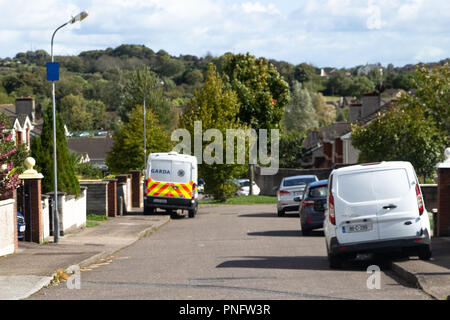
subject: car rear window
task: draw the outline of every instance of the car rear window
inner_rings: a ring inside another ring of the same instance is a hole
[[[328,187],[326,185],[324,186],[320,186],[314,187],[309,189],[308,197],[315,198],[322,197],[326,197],[327,195],[327,191]]]
[[[362,202],[395,198],[403,196],[409,189],[409,181],[405,169],[392,169],[394,170],[389,170],[365,172],[347,174],[338,177],[338,193],[339,197],[348,202]]]
[[[302,185],[309,184],[309,183],[317,181],[316,179],[311,177],[312,178],[298,178],[288,179],[284,180],[283,185],[283,186],[287,187],[292,186]]]

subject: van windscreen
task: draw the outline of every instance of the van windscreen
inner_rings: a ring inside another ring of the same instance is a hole
[[[393,169],[391,170],[385,170],[355,173],[343,175],[338,177],[338,193],[339,197],[346,201],[351,203],[371,201],[397,198],[401,197],[407,193],[409,189],[409,181],[405,169]]]

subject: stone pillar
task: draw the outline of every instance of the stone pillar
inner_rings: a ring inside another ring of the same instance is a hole
[[[25,240],[43,244],[43,220],[42,215],[41,192],[41,182],[43,175],[34,170],[35,160],[29,156],[25,161],[25,165],[27,169],[24,173],[19,176],[19,179],[24,180],[24,184],[25,192],[29,191],[24,204],[25,210],[24,214],[26,221],[26,229],[31,228],[31,238],[29,232],[25,231]]]
[[[437,237],[450,236],[450,147],[445,150],[446,161],[437,165],[438,173],[438,198],[437,231]]]
[[[140,186],[141,182],[141,171],[137,170],[132,170],[131,172],[130,170],[131,178],[131,187],[132,207],[135,208],[139,208],[142,201],[141,202],[142,195],[143,197],[141,190],[142,190]]]
[[[122,197],[123,203],[123,212],[125,215],[128,211],[130,206],[129,203],[129,196],[130,192],[128,189],[128,184],[129,176],[125,174],[120,174],[122,175],[117,175],[116,178],[118,181],[118,189],[119,187],[118,194],[118,207],[120,210],[119,205],[120,197]]]
[[[108,197],[107,195],[108,203],[108,211],[107,213],[108,217],[116,217],[117,215],[117,184],[118,180],[116,179],[105,179],[107,180],[103,180],[108,182],[107,189]]]

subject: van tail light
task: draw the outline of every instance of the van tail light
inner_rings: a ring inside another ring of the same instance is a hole
[[[418,206],[419,211],[419,215],[422,215],[424,211],[424,205],[422,195],[420,190],[419,185],[420,184],[416,183],[416,194]]]
[[[195,191],[197,186],[194,182],[192,190],[192,196],[191,194],[193,200],[195,197]]]
[[[330,222],[334,225],[336,224],[335,217],[334,200],[333,194],[330,191],[329,198],[329,211],[328,209],[329,214],[329,218]]]
[[[314,205],[314,201],[310,200],[303,200],[301,203],[302,207],[304,207]]]

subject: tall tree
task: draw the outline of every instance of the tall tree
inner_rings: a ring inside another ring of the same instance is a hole
[[[295,131],[298,132],[303,132],[310,128],[318,127],[319,125],[317,118],[316,112],[313,106],[311,95],[307,89],[303,88],[302,84],[296,81],[293,86],[291,99],[285,110],[284,121],[286,129],[289,132]]]
[[[113,134],[114,143],[111,152],[107,155],[106,163],[111,171],[115,173],[126,173],[133,169],[144,169],[144,160],[143,110],[142,106],[138,105],[133,109],[129,115],[129,121],[126,123]],[[155,112],[151,110],[147,110],[146,115],[146,146],[147,154],[154,152],[167,152],[171,151],[172,143],[169,136],[159,123]]]
[[[191,134],[191,145],[193,145],[195,132],[194,127],[194,121],[202,121],[202,136],[207,129],[215,129],[220,131],[223,137],[226,136],[226,129],[241,129],[245,128],[239,121],[237,117],[239,110],[239,103],[236,93],[226,86],[217,72],[213,64],[210,64],[204,86],[195,92],[193,97],[187,106],[183,115],[180,119],[180,127],[187,129]],[[206,161],[199,166],[200,175],[206,180],[206,192],[213,195],[215,199],[224,200],[235,192],[234,185],[229,182],[229,180],[238,177],[245,172],[245,166],[237,164],[206,163]],[[213,141],[222,151],[226,149],[224,139],[221,141]],[[202,151],[208,145],[213,143],[207,142],[203,141]]]
[[[32,139],[31,150],[31,155],[35,158],[37,167],[39,168],[44,176],[42,186],[44,193],[54,191],[54,181],[53,142],[53,135],[52,108],[48,107],[45,112],[43,118],[44,122],[42,130],[41,136]],[[58,191],[66,192],[70,194],[78,196],[80,193],[79,183],[72,163],[70,159],[65,133],[63,120],[58,113],[56,119],[57,167],[57,173]]]
[[[150,70],[148,66],[142,66],[127,73],[124,77],[124,83],[122,95],[122,105],[119,110],[120,116],[125,123],[129,120],[129,112],[134,109],[137,105],[143,105],[144,95],[146,95],[146,106],[155,112],[160,124],[167,128],[171,128],[176,123],[175,114],[173,111],[169,100],[163,96],[162,88],[156,89],[151,89],[158,83],[162,81],[154,72]]]
[[[326,103],[321,93],[316,93],[312,95],[312,100],[313,106],[316,112],[317,118],[318,121],[320,126],[326,126],[331,124],[335,122],[337,116],[336,112],[336,108],[332,105]]]

